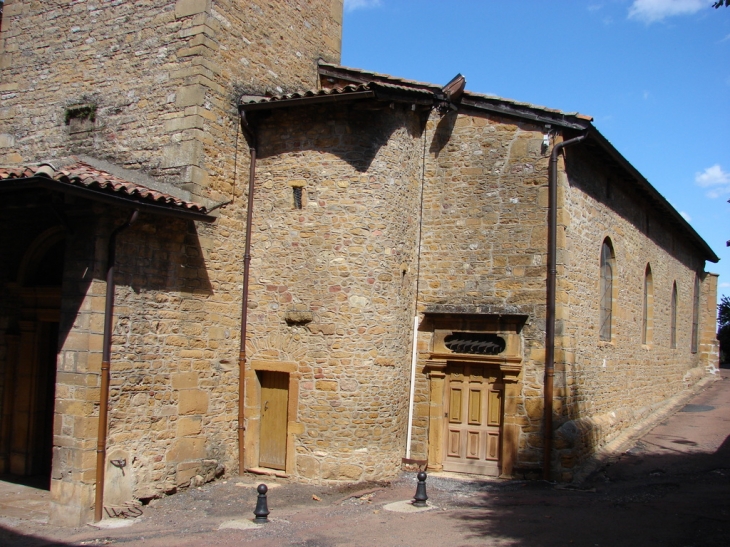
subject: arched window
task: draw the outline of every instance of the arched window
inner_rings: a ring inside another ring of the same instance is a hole
[[[653,335],[653,280],[651,268],[648,263],[645,270],[644,287],[643,314],[642,335],[642,344],[646,345],[651,344]]]
[[[606,341],[610,341],[612,337],[613,284],[615,273],[615,257],[610,239],[606,238],[602,244],[600,264],[600,303],[599,334],[600,340]]]
[[[677,286],[676,281],[673,284],[672,289],[670,311],[670,319],[671,323],[670,330],[670,347],[674,350],[677,346],[677,313],[678,301]]]
[[[699,342],[699,316],[700,294],[700,282],[699,277],[696,273],[694,281],[693,300],[692,332],[691,339],[691,353],[697,353]]]

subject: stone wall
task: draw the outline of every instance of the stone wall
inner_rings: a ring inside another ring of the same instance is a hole
[[[138,222],[118,236],[115,281],[117,285],[112,343],[109,412],[108,460],[124,460],[125,469],[107,465],[105,504],[118,505],[132,497],[146,500],[236,469],[237,384],[240,317],[242,238],[231,238],[229,230],[242,231],[242,222],[223,214],[215,230],[210,226],[141,214]],[[95,206],[95,216],[104,219],[80,241],[78,235],[67,242],[68,259],[62,311],[62,334],[56,391],[53,485],[55,521],[67,524],[86,519],[93,500],[99,391],[98,383],[102,346],[107,246],[110,232],[130,214]]]
[[[66,258],[61,305],[59,351],[56,381],[53,445],[53,467],[51,475],[51,488],[52,494],[51,519],[61,524],[71,525],[86,521],[93,505],[100,390],[99,381],[102,359],[103,331],[106,285],[104,279],[106,268],[106,239],[104,235],[109,225],[88,213],[85,217],[89,231],[75,228],[66,241]],[[96,207],[96,214],[106,211],[104,207]]]
[[[433,115],[428,126],[428,149],[424,192],[418,305],[421,314],[442,305],[459,306],[465,310],[481,308],[481,313],[528,315],[529,319],[522,330],[523,368],[520,391],[508,393],[505,412],[520,414],[517,424],[521,428],[518,466],[526,467],[540,460],[541,409],[534,398],[541,393],[544,335],[547,190],[547,156],[541,151],[542,133],[540,128],[506,119],[463,111],[443,116]],[[413,436],[413,459],[427,459],[429,417],[428,379],[423,373],[425,362],[420,359]],[[419,332],[419,349],[422,355],[430,350],[430,332]]]
[[[91,3],[86,1],[29,3],[9,0],[5,4],[0,54],[0,118],[3,128],[0,137],[0,164],[19,164],[43,160],[58,161],[70,154],[85,154],[152,175],[156,180],[172,183],[200,198],[223,201],[234,193],[232,175],[235,170],[237,122],[235,103],[243,89],[258,93],[316,87],[316,60],[320,57],[335,62],[339,61],[342,0],[315,0],[293,8],[288,1],[258,2],[195,0],[148,0],[144,2]]]
[[[144,216],[118,239],[116,320],[113,340],[108,459],[125,460],[126,469],[107,465],[107,499],[110,504],[134,497],[147,499],[236,468],[237,391],[245,180],[237,174],[248,172],[248,148],[240,132],[236,104],[242,92],[262,93],[317,87],[316,59],[339,61],[342,0],[319,0],[293,5],[288,1],[258,2],[194,0],[98,3],[84,1],[31,3],[7,0],[0,38],[0,165],[14,165],[50,160],[59,166],[72,154],[126,179],[208,205],[230,201],[213,226]],[[88,520],[92,506],[107,243],[110,231],[128,217],[128,212],[85,204],[88,219],[83,229],[70,238],[62,308],[62,333],[58,372],[53,482],[54,522],[75,525]],[[13,310],[2,310],[1,334],[14,323]],[[11,249],[23,242],[4,242],[3,251]],[[33,229],[41,229],[41,220],[32,219]],[[9,272],[1,281],[13,281]]]
[[[304,481],[366,480],[392,475],[399,468],[407,411],[409,341],[413,307],[416,215],[395,215],[417,208],[422,145],[418,117],[406,112],[359,112],[347,119],[341,108],[306,110],[263,122],[259,135],[260,157],[257,167],[248,332],[249,361],[295,361],[299,391],[289,395],[299,400],[296,423],[291,424],[295,454],[288,472]],[[244,204],[238,198],[212,226],[144,215],[118,238],[108,444],[108,460],[126,461],[125,471],[108,464],[105,499],[112,506],[129,498],[148,499],[237,469],[238,363]],[[93,498],[98,397],[97,375],[101,359],[106,243],[111,229],[127,217],[125,213],[96,208],[96,216],[104,219],[82,245],[70,244],[68,251],[76,256],[64,298],[69,335],[62,340],[57,391],[54,479],[56,522],[83,520]],[[256,424],[259,415],[247,414],[247,442],[258,443]],[[312,323],[286,322],[290,312],[311,312]],[[293,208],[292,185],[303,187],[303,209]]]
[[[558,227],[558,278],[556,311],[555,424],[558,430],[556,476],[569,481],[576,466],[619,432],[647,416],[672,395],[693,384],[716,365],[717,346],[714,336],[716,278],[703,272],[704,262],[679,231],[620,178],[617,168],[577,145],[567,150],[569,179],[560,163]],[[505,408],[506,425],[518,426],[517,456],[513,466],[517,471],[541,468],[542,452],[544,330],[547,229],[547,152],[542,149],[543,128],[461,111],[444,117],[432,116],[427,128],[429,145],[424,192],[418,303],[421,315],[452,309],[492,314],[523,314],[529,317],[521,332],[523,360],[519,384],[506,391]],[[412,458],[429,459],[429,440],[443,424],[430,423],[433,392],[429,394],[428,355],[433,345],[427,322],[422,322],[414,415]],[[612,342],[598,341],[600,244],[609,236],[616,252],[617,275]],[[644,272],[650,262],[654,279],[653,336],[650,344],[641,346]],[[693,286],[696,273],[701,281],[699,351],[691,352]],[[671,286],[675,280],[678,286],[677,349],[669,348]]]
[[[555,411],[562,452],[558,464],[563,470],[563,479],[570,479],[575,466],[621,431],[645,417],[664,401],[701,378],[713,361],[713,348],[716,290],[711,286],[714,278],[704,273],[704,262],[680,234],[679,230],[614,172],[587,154],[581,145],[566,149],[568,177],[560,177],[559,238],[556,344]],[[600,250],[605,237],[610,238],[615,254],[612,336],[610,341],[599,340],[599,314]],[[644,279],[647,263],[651,266],[653,281],[653,327],[648,343],[642,345]],[[697,274],[701,280],[700,321],[700,341],[707,346],[694,354],[691,349],[694,280]],[[674,281],[678,290],[676,350],[670,347],[671,296]]]
[[[210,480],[215,473],[236,468],[235,426],[236,422],[237,372],[235,357],[239,346],[236,336],[240,318],[240,292],[238,288],[241,268],[240,253],[215,255],[210,248],[224,249],[222,239],[212,242],[200,234],[200,227],[187,221],[147,218],[120,237],[113,346],[110,409],[109,446],[125,453],[129,467],[125,471],[135,498],[150,498],[202,480]]]
[[[400,468],[406,423],[409,362],[415,282],[415,248],[422,152],[420,119],[406,107],[369,103],[365,108],[349,104],[276,111],[260,123],[250,291],[248,356],[252,361],[295,362],[299,388],[297,417],[290,429],[298,431],[294,443],[296,454],[294,474],[301,480],[367,480],[391,476]],[[247,451],[255,464],[258,412],[253,393],[247,405],[247,433],[254,445]],[[302,209],[294,207],[293,193],[295,186],[302,190]]]

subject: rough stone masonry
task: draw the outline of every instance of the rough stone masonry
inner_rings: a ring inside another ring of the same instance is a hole
[[[704,271],[704,262],[717,258],[649,185],[616,157],[586,117],[474,94],[447,96],[441,87],[339,66],[343,1],[152,0],[141,2],[54,1],[34,3],[5,1],[0,44],[0,189],[7,188],[11,170],[47,162],[57,171],[77,162],[185,203],[195,203],[217,215],[212,223],[146,213],[118,238],[104,506],[157,497],[238,471],[238,402],[244,399],[244,461],[246,470],[280,457],[274,472],[312,483],[375,480],[394,476],[400,469],[411,424],[411,462],[435,470],[478,462],[480,473],[535,477],[542,468],[548,148],[580,131],[593,131],[592,145],[569,147],[560,159],[558,185],[558,273],[553,478],[567,481],[595,450],[662,405],[664,399],[706,376],[718,362],[713,320],[717,277]],[[68,192],[33,188],[3,195],[0,219],[0,467],[18,474],[47,473],[50,478],[54,522],[73,526],[89,521],[93,507],[108,244],[111,232],[129,219],[131,203],[104,202]],[[256,151],[244,393],[238,392],[247,184],[252,146]],[[614,252],[613,334],[609,341],[599,337],[600,248],[608,239]],[[451,350],[448,339],[502,340],[502,353],[486,355]],[[257,102],[264,106],[248,114],[257,142],[244,137],[237,107]],[[408,424],[412,343],[417,347],[413,422]],[[652,273],[651,298],[647,300],[646,266]],[[273,423],[266,411],[280,398]]]

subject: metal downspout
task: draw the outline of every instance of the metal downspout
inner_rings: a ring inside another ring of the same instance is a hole
[[[245,112],[240,110],[241,124],[242,130],[249,144],[250,156],[250,166],[248,190],[248,197],[245,238],[241,319],[239,363],[239,390],[238,413],[238,457],[239,475],[245,471],[244,459],[245,451],[244,445],[245,439],[245,392],[246,386],[245,375],[248,295],[249,291],[250,254],[252,227],[253,205],[256,158],[256,148],[257,144],[256,137],[246,118]]]
[[[418,234],[416,248],[416,259],[414,313],[413,333],[412,342],[410,387],[409,394],[409,408],[405,459],[410,461],[411,455],[413,422],[416,370],[418,352],[417,348],[419,320],[418,307],[420,279],[420,255],[422,235],[423,219],[423,206],[425,179],[426,147],[427,143],[427,127],[433,107],[431,108],[424,124],[423,135],[422,168],[420,191]]]
[[[102,520],[104,489],[105,465],[108,422],[108,406],[110,375],[110,359],[115,289],[114,276],[116,241],[117,235],[135,223],[138,217],[139,211],[135,209],[130,218],[126,223],[118,227],[111,233],[108,244],[106,283],[106,291],[101,372],[101,383],[99,417],[97,441],[96,476],[94,514],[94,522]]]
[[[588,136],[585,134],[578,137],[556,144],[552,150],[549,163],[548,184],[549,197],[548,206],[548,256],[546,302],[546,330],[545,353],[544,398],[544,442],[543,465],[543,479],[550,480],[551,473],[553,405],[554,357],[555,335],[556,282],[557,272],[556,260],[557,212],[557,164],[559,152],[566,147],[584,140]]]

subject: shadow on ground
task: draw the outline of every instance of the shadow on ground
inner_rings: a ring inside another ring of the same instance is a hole
[[[497,486],[484,484],[482,492],[467,499],[458,515],[468,530],[467,536],[473,538],[501,538],[513,546],[564,546],[568,545],[617,546],[715,547],[730,544],[730,436],[714,454],[691,454],[669,453],[665,455],[647,454],[649,447],[641,442],[619,458],[596,471],[580,487],[572,488],[540,482],[509,483]],[[682,445],[682,439],[674,439],[675,444]]]
[[[50,491],[49,479],[46,475],[24,476],[19,476],[7,474],[0,474],[0,481],[21,485],[41,490]]]
[[[0,545],[6,546],[23,547],[66,547],[72,545],[80,545],[76,543],[68,543],[50,540],[23,534],[0,525]]]

